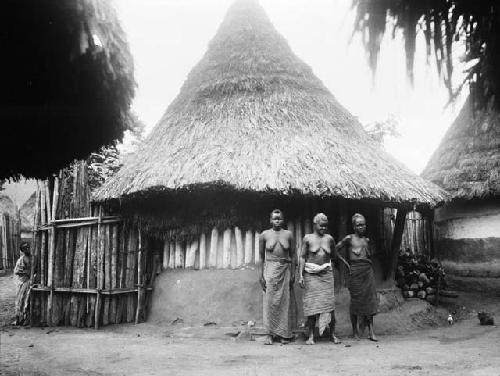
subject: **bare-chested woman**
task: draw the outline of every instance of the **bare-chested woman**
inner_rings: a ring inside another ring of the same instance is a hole
[[[354,214],[352,218],[352,222],[354,233],[347,236],[335,246],[337,251],[343,247],[346,247],[346,255],[350,268],[350,276],[348,286],[351,298],[350,307],[350,315],[354,339],[359,340],[358,324],[363,328],[367,324],[369,332],[369,339],[373,341],[377,341],[373,327],[373,316],[377,313],[378,305],[378,301],[372,264],[372,250],[370,239],[365,237],[366,225],[366,221],[363,215],[359,214]]]
[[[259,250],[261,261],[259,268],[259,280],[263,290],[265,293],[264,297],[263,312],[264,324],[268,335],[265,342],[266,346],[273,344],[273,337],[279,337],[282,343],[287,343],[292,336],[291,329],[291,324],[289,320],[290,296],[290,286],[293,285],[295,278],[296,260],[295,243],[291,232],[282,228],[284,221],[283,213],[276,208],[271,214],[270,221],[272,228],[264,231],[260,236],[259,241]]]
[[[309,335],[307,342],[308,345],[314,345],[314,329],[318,321],[319,333],[321,336],[326,327],[330,327],[331,340],[336,344],[340,342],[335,335],[335,318],[334,311],[335,307],[334,294],[334,276],[331,261],[336,261],[338,257],[348,266],[345,260],[336,253],[334,237],[326,233],[328,225],[328,219],[325,214],[319,213],[313,218],[314,226],[314,232],[310,234],[306,234],[303,240],[299,263],[299,283],[301,287],[305,288],[303,303],[304,316],[306,316]]]

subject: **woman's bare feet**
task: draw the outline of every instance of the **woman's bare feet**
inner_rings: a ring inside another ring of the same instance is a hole
[[[330,341],[334,343],[335,344],[341,344],[341,341],[334,335],[332,335],[330,339]]]
[[[314,345],[315,343],[313,339],[311,338],[310,338],[306,341],[306,345]]]
[[[268,335],[264,343],[266,345],[271,345],[273,344],[273,340],[271,335]]]

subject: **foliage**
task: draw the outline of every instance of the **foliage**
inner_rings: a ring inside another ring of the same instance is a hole
[[[427,57],[434,56],[438,71],[449,91],[451,101],[456,97],[465,84],[469,84],[475,107],[483,108],[491,103],[499,107],[500,103],[500,74],[497,68],[500,64],[500,2],[493,0],[485,0],[479,1],[462,0],[352,0],[357,12],[355,30],[363,34],[365,46],[369,54],[369,60],[371,67],[375,72],[381,43],[388,21],[394,22],[394,30],[402,30],[404,39],[409,79],[413,81],[413,67],[417,32],[423,32],[427,46]],[[452,88],[453,60],[453,51],[458,43],[465,43],[466,54],[463,60],[471,65],[464,81],[456,91]]]
[[[120,156],[116,146],[112,145],[103,147],[96,153],[92,153],[88,159],[88,173],[89,185],[92,191],[93,190],[101,186],[105,181],[116,173],[120,169],[121,165]]]
[[[397,130],[398,120],[393,116],[391,116],[385,120],[381,121],[376,121],[365,126],[365,129],[372,139],[381,146],[383,146],[385,137],[389,136],[396,137],[401,136]]]

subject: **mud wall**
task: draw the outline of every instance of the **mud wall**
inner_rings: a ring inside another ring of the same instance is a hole
[[[446,268],[449,282],[456,288],[475,291],[486,291],[500,294],[500,201],[477,201],[473,202],[453,203],[437,209],[435,213],[435,236],[436,254]]]

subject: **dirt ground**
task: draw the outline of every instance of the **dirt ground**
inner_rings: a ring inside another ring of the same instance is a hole
[[[0,276],[0,307],[0,375],[259,375],[325,375],[329,374],[356,375],[481,375],[500,376],[500,329],[496,326],[480,326],[475,313],[480,310],[492,312],[498,321],[500,317],[500,298],[461,293],[458,299],[447,299],[438,310],[419,301],[410,301],[390,312],[377,315],[375,323],[381,338],[377,344],[364,339],[358,342],[348,338],[349,323],[339,323],[338,333],[343,343],[336,346],[322,339],[314,346],[306,346],[302,337],[287,345],[264,346],[258,329],[251,329],[256,335],[249,336],[244,326],[220,327],[216,325],[192,327],[170,323],[109,326],[100,330],[65,328],[17,328],[9,326],[9,308],[13,297],[12,276]],[[445,319],[449,311],[454,313],[455,325],[448,326]]]

